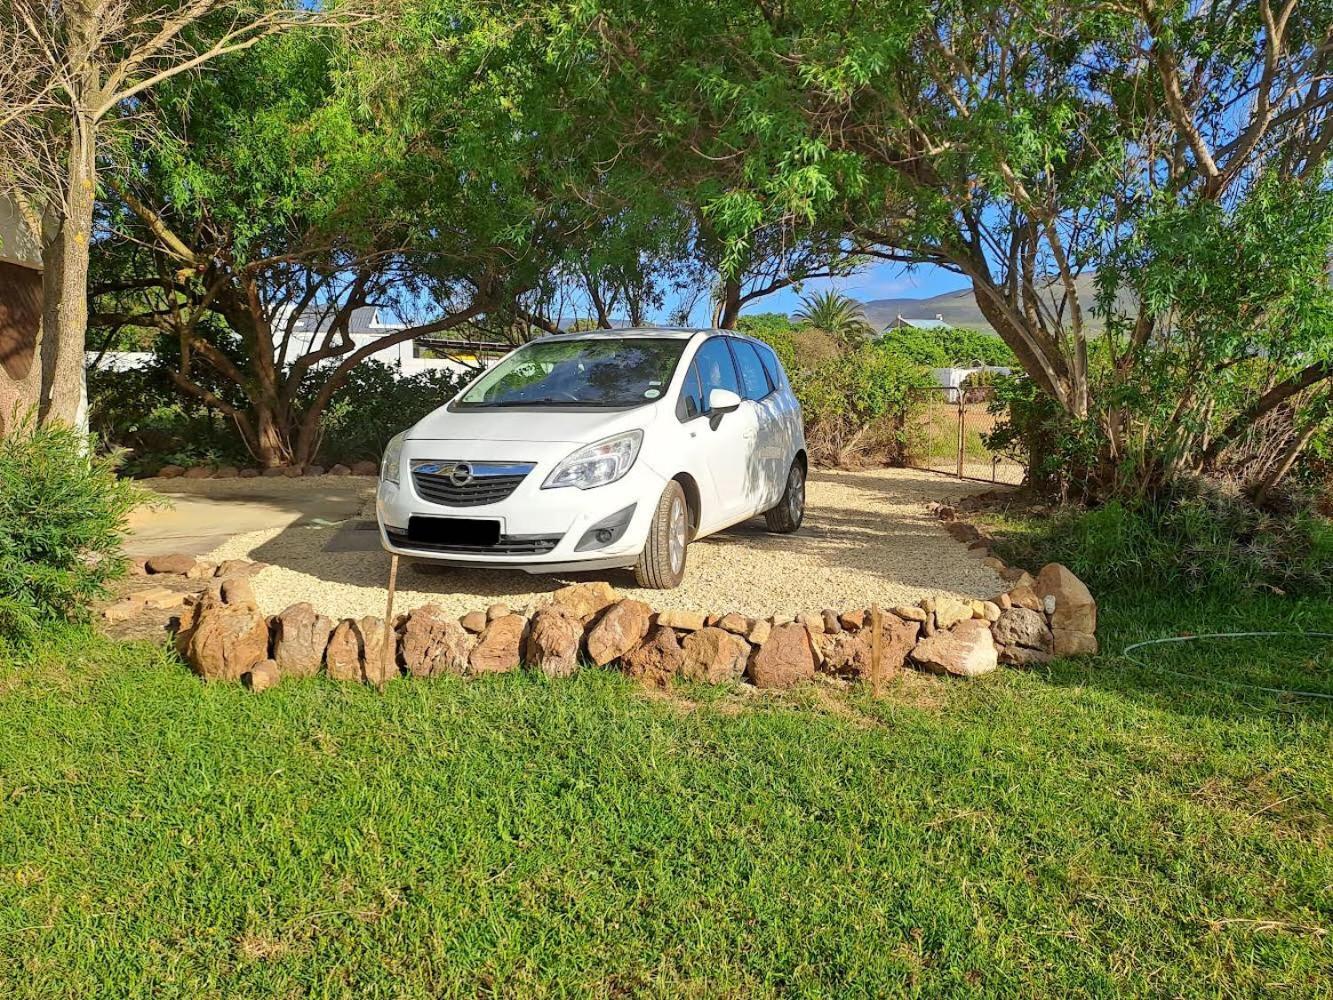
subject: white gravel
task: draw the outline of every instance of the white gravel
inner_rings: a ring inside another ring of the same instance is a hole
[[[758,616],[863,607],[876,600],[885,607],[913,603],[931,594],[986,598],[1003,589],[998,576],[947,534],[925,508],[928,501],[955,501],[984,487],[913,469],[883,469],[859,472],[817,472],[809,480],[806,523],[797,535],[768,535],[760,518],[690,545],[685,583],[673,591],[639,591],[629,570],[541,577],[514,571],[465,570],[441,567],[424,570],[405,559],[400,566],[396,612],[433,602],[458,615],[499,602],[521,610],[555,588],[577,580],[605,579],[626,595],[644,600],[655,607]],[[209,559],[248,558],[271,564],[252,581],[263,610],[273,614],[297,601],[309,601],[324,613],[341,618],[384,613],[388,562],[375,534],[349,521],[340,526],[298,523],[238,535],[209,553]],[[289,489],[296,495],[305,481],[314,493],[320,480],[294,480]],[[204,480],[190,490],[208,490]]]

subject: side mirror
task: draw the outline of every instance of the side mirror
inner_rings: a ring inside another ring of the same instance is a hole
[[[742,399],[736,392],[722,388],[714,388],[709,392],[708,401],[710,413],[717,415],[736,410],[741,405]]]

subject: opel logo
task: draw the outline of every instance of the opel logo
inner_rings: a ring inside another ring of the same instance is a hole
[[[455,486],[462,487],[471,482],[473,478],[473,474],[471,466],[466,463],[458,463],[449,471],[448,476],[450,482]]]

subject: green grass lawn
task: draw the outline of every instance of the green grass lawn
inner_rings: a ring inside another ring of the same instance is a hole
[[[563,683],[519,675],[474,681],[396,682],[384,695],[315,678],[254,697],[238,687],[203,686],[165,652],[67,633],[0,667],[0,997],[722,996],[1330,996],[1333,914],[1333,705],[1215,687],[1140,669],[1113,655],[1036,672],[1002,671],[970,684],[907,675],[881,700],[816,690],[776,698],[696,688],[650,697],[612,673],[591,669]],[[1143,595],[1104,605],[1103,643],[1113,651],[1174,617],[1179,629],[1298,626],[1333,631],[1327,603],[1245,597],[1228,607]],[[1220,678],[1333,690],[1330,644],[1236,645],[1153,654],[1155,662]]]

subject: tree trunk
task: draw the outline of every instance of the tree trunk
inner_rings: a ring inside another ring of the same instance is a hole
[[[741,302],[740,298],[741,292],[740,283],[733,279],[724,279],[723,295],[715,311],[714,322],[715,328],[729,330],[735,329],[740,314]]]
[[[44,299],[41,345],[42,389],[38,415],[42,423],[61,422],[86,429],[87,413],[84,354],[88,314],[87,293],[90,242],[96,191],[95,126],[90,118],[77,114],[71,123],[63,215],[49,214],[43,241]]]

